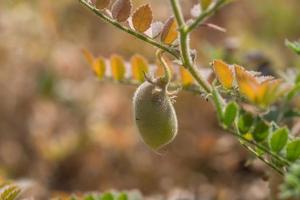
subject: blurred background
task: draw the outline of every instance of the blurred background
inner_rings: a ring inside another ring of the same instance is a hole
[[[219,129],[214,110],[211,105],[200,97],[184,92],[180,93],[175,105],[179,121],[179,133],[174,142],[167,147],[162,156],[148,149],[140,140],[132,120],[131,101],[135,87],[109,83],[99,83],[82,56],[81,49],[86,47],[96,55],[107,57],[116,52],[128,60],[134,53],[139,53],[154,62],[154,48],[104,23],[92,13],[83,7],[78,1],[70,0],[53,1],[49,0],[1,0],[0,5],[0,179],[29,180],[38,187],[31,192],[39,200],[56,194],[76,192],[118,190],[139,190],[144,196],[164,195],[168,197],[176,195],[187,198],[194,194],[200,199],[257,200],[266,199],[268,190],[267,183],[263,180],[265,167],[261,162],[254,161],[248,166],[250,156],[234,139]],[[205,68],[213,58],[222,58],[227,61],[239,63],[247,67],[269,72],[300,66],[300,61],[284,44],[284,39],[297,40],[300,36],[299,12],[300,8],[299,0],[237,0],[217,13],[210,21],[227,29],[226,34],[200,27],[194,34],[192,46],[198,51],[197,63]],[[133,0],[134,7],[149,2],[153,8],[155,20],[165,21],[171,13],[168,1],[154,0]],[[189,11],[197,1],[182,1],[186,16],[189,17]]]

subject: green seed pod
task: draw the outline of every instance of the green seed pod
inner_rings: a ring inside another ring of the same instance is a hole
[[[175,137],[177,133],[178,126],[176,114],[172,102],[171,98],[169,96],[165,86],[161,86],[158,81],[146,81],[139,86],[134,95],[133,99],[134,117],[137,127],[142,138],[145,143],[152,149],[157,150],[171,142]]]

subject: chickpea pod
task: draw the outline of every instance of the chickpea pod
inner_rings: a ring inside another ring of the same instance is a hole
[[[170,71],[165,61],[162,56],[162,52],[158,52],[157,56],[164,67],[165,73],[164,77],[160,77],[156,79],[151,78],[146,75],[145,76],[146,81],[138,87],[134,95],[133,99],[134,117],[136,125],[143,141],[147,145],[154,150],[158,150],[164,146],[170,143],[175,137],[177,133],[178,125],[176,113],[173,104],[172,104],[175,96],[174,93],[167,91],[170,80]]]

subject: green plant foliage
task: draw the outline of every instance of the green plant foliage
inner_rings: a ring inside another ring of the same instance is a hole
[[[100,194],[87,194],[82,197],[73,196],[69,199],[72,200],[142,200],[142,196],[140,194],[133,191],[125,192],[117,192],[113,191],[115,192],[107,192]]]
[[[230,127],[236,118],[236,117],[238,113],[238,108],[239,110],[237,103],[233,102],[229,102],[231,103],[228,103],[225,109],[223,116],[223,122],[226,127]]]
[[[284,182],[281,186],[281,199],[285,200],[288,199],[299,199],[300,197],[300,163],[299,161],[295,163],[294,163],[289,169],[287,174],[286,174],[284,178]]]
[[[300,83],[299,82],[295,84],[295,85],[287,95],[287,98],[288,100],[292,100],[295,96],[299,95],[300,91]]]
[[[271,150],[277,153],[279,153],[284,147],[287,144],[289,131],[287,128],[280,128],[273,132],[271,137],[270,140],[270,146]]]
[[[285,41],[286,46],[293,50],[296,54],[300,55],[300,42],[297,41],[291,42],[288,40]]]
[[[114,200],[115,199],[113,194],[111,193],[105,193],[101,196],[101,200]]]
[[[242,114],[241,114],[239,118],[238,123],[239,132],[243,134],[244,134],[250,131],[251,128],[254,122],[254,120],[253,116],[249,113],[244,113]]]
[[[262,120],[258,118],[253,131],[253,134],[252,134],[255,141],[260,142],[264,141],[268,136],[270,132],[270,128],[267,123]]]
[[[0,189],[0,200],[15,200],[19,194],[20,194],[21,190],[18,186],[11,184],[7,184],[9,185],[3,185]]]
[[[293,161],[297,160],[300,156],[300,139],[292,141],[291,142],[287,144],[286,153],[287,159],[291,161]]]

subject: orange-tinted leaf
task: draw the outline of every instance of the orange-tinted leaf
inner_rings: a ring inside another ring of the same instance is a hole
[[[188,86],[193,84],[194,83],[193,78],[193,77],[188,70],[187,71],[184,67],[180,67],[180,71],[181,81],[183,86]]]
[[[211,5],[212,1],[213,0],[200,0],[200,3],[202,10],[205,10]]]
[[[132,5],[130,0],[116,0],[112,6],[112,11],[111,9],[112,15],[112,17],[117,20],[117,21],[122,22],[126,21],[129,17],[131,13],[131,11]]]
[[[218,80],[224,88],[229,89],[233,87],[234,78],[233,71],[232,71],[230,66],[222,61],[220,60],[214,60],[212,66]]]
[[[95,59],[93,63],[93,69],[98,78],[101,79],[104,77],[105,73],[105,71],[106,67],[104,58],[100,57],[99,57]]]
[[[281,96],[281,92],[279,89],[281,88],[279,88],[282,82],[280,79],[276,79],[272,80],[267,80],[261,83],[261,87],[259,89],[257,96],[257,100],[260,105],[264,107],[272,103],[276,100]]]
[[[96,8],[97,8],[101,10],[102,9],[104,9],[108,7],[110,3],[110,0],[96,0],[96,4],[95,2]]]
[[[124,61],[122,57],[117,55],[112,55],[110,59],[111,63],[111,68],[112,76],[115,80],[120,81],[120,80],[124,79],[125,75],[125,65]]]
[[[142,56],[140,55],[134,55],[131,59],[131,63],[132,75],[134,79],[140,82],[143,82],[144,80],[144,73],[147,73],[149,69],[147,68],[149,68],[147,60]]]
[[[86,49],[82,49],[82,52],[86,60],[90,66],[92,66],[95,58],[94,57],[90,51]]]
[[[147,4],[138,8],[134,13],[132,17],[132,21],[134,29],[140,32],[144,32],[148,29],[150,28],[153,18],[152,14],[152,10],[149,4]]]
[[[256,79],[252,74],[248,72],[242,67],[238,65],[234,65],[235,69],[236,78],[239,88],[240,93],[242,93],[246,98],[252,102],[256,102],[257,93],[260,86]]]
[[[177,32],[178,26],[174,17],[170,17],[166,22],[163,28],[161,35],[161,40],[162,42],[167,44],[171,44],[177,39],[178,35],[178,30]]]

